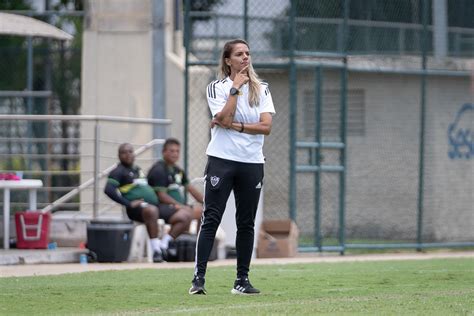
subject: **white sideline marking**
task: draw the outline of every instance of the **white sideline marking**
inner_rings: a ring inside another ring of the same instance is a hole
[[[14,277],[44,275],[54,275],[72,273],[77,273],[95,271],[123,270],[140,269],[165,269],[188,268],[194,268],[194,262],[174,262],[172,263],[108,263],[81,265],[82,264],[37,264],[0,266],[0,277]],[[264,265],[277,265],[313,263],[363,262],[370,261],[390,261],[413,260],[447,259],[452,258],[474,258],[474,251],[465,251],[461,252],[431,253],[384,254],[354,255],[339,256],[339,255],[317,255],[310,257],[252,259],[251,266]],[[235,266],[235,259],[226,259],[209,262],[208,267]]]

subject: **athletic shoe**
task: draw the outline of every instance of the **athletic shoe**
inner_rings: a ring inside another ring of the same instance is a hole
[[[246,278],[237,279],[235,280],[233,289],[231,291],[232,294],[239,294],[244,295],[259,294],[260,290],[257,289],[252,286],[247,276]]]
[[[204,287],[205,281],[206,280],[202,277],[194,276],[194,277],[192,281],[192,286],[189,290],[189,294],[193,295],[196,294],[200,294],[205,295],[206,293],[206,291]]]
[[[161,253],[163,260],[164,261],[169,262],[170,260],[169,258],[167,249],[161,248],[159,249],[161,249]]]
[[[153,254],[153,262],[158,263],[164,262],[166,260],[164,260],[162,252],[156,251],[154,251]]]

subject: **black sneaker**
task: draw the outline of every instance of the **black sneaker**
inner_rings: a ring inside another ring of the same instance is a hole
[[[160,247],[161,251],[161,254],[163,258],[163,261],[169,262],[170,261],[168,256],[168,252],[167,249],[161,248]]]
[[[244,278],[236,279],[234,283],[234,287],[231,291],[232,294],[239,294],[244,295],[259,294],[260,290],[257,289],[252,286],[247,276]]]
[[[153,262],[156,263],[160,263],[165,261],[163,257],[163,253],[158,251],[154,251],[153,254]]]
[[[204,287],[205,281],[205,279],[201,277],[195,276],[194,277],[192,281],[192,286],[189,290],[189,294],[193,295],[196,294],[200,294],[205,295],[206,293],[206,291]]]

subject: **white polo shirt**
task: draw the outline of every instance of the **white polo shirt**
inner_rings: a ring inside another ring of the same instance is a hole
[[[241,133],[235,130],[222,128],[216,125],[211,131],[211,139],[208,145],[206,153],[207,155],[229,160],[248,163],[264,163],[263,151],[264,135],[252,135],[245,133]],[[248,84],[243,85],[240,90],[243,94],[238,96],[237,101],[236,112],[234,118],[234,122],[253,123],[260,122],[260,113],[268,113],[275,114],[275,110],[270,92],[266,83],[261,83],[260,98],[259,104],[251,107],[249,103],[249,88]],[[217,80],[210,83],[207,88],[207,98],[209,107],[213,117],[218,113],[221,112],[227,101],[233,82],[229,77],[221,80]]]

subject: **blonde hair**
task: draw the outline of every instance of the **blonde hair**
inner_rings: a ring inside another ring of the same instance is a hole
[[[236,39],[225,43],[221,56],[219,64],[219,78],[223,79],[231,74],[231,69],[229,65],[225,61],[226,58],[230,58],[234,45],[239,43],[244,44],[250,49],[248,43],[244,40],[240,39]],[[261,81],[256,73],[253,68],[252,63],[249,63],[248,71],[249,83],[249,103],[252,107],[253,105],[257,106],[259,105],[260,91],[260,85]]]

